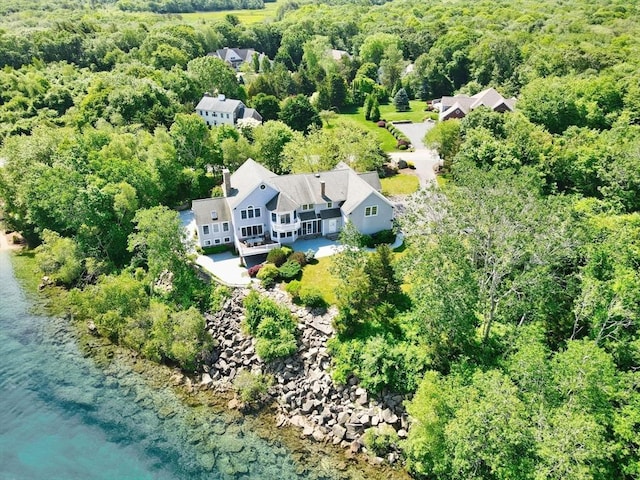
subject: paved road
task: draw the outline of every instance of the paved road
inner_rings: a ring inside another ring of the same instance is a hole
[[[403,124],[394,125],[408,137],[415,149],[413,152],[393,152],[389,154],[392,159],[396,161],[402,159],[413,163],[417,167],[415,171],[419,178],[421,187],[425,187],[436,178],[435,173],[437,167],[440,163],[440,158],[435,150],[426,148],[423,141],[426,132],[434,126],[435,122],[426,121],[421,123]]]

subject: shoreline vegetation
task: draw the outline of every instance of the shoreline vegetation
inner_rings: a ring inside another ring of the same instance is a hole
[[[225,414],[227,425],[247,421],[250,430],[255,432],[260,438],[284,446],[291,454],[299,466],[297,471],[301,475],[310,475],[315,471],[318,479],[328,478],[349,480],[371,479],[408,480],[406,472],[386,466],[382,467],[372,462],[372,458],[362,455],[356,455],[336,445],[315,442],[303,436],[298,426],[286,426],[281,423],[276,401],[254,412],[242,412],[236,407],[241,403],[230,382],[213,390],[209,384],[201,384],[202,375],[190,376],[177,369],[144,358],[132,350],[115,345],[106,338],[94,335],[85,321],[74,320],[67,314],[68,292],[58,287],[48,287],[43,291],[38,288],[42,277],[38,270],[33,252],[19,246],[10,248],[16,276],[29,295],[37,301],[35,307],[44,314],[64,317],[74,333],[74,337],[85,354],[94,360],[97,365],[104,369],[116,362],[144,378],[145,382],[157,389],[163,389],[169,386],[185,405],[207,418],[211,416]],[[158,410],[157,415],[164,415]],[[0,243],[5,249],[6,244]]]

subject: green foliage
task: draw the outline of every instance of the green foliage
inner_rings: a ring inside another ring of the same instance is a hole
[[[299,294],[301,289],[302,283],[298,280],[292,280],[291,282],[287,283],[285,287],[285,291],[290,294],[294,302],[300,301],[299,300]]]
[[[460,122],[457,120],[447,120],[439,123],[427,132],[424,140],[426,144],[432,148],[436,149],[446,168],[449,169],[453,160],[459,149],[461,144],[460,133]]]
[[[383,456],[391,451],[391,450],[399,444],[399,438],[394,428],[387,424],[385,424],[381,427],[372,427],[366,430],[363,436],[363,440],[365,447],[376,456]]]
[[[394,97],[393,103],[397,111],[401,112],[409,110],[409,98],[405,89],[404,88],[400,88]]]
[[[271,249],[267,255],[267,262],[274,264],[277,268],[284,264],[287,260],[288,256],[287,251],[285,251],[283,247],[278,247],[278,248]]]
[[[312,308],[326,308],[327,304],[322,295],[320,291],[316,288],[308,286],[305,286],[300,288],[298,297],[300,302],[307,307]]]
[[[244,300],[245,314],[245,321],[249,331],[257,337],[256,352],[263,360],[268,361],[277,358],[290,356],[297,350],[296,331],[296,323],[287,308],[279,306],[266,297],[262,297],[256,291],[251,291]]]
[[[282,104],[281,110],[278,118],[294,130],[305,133],[308,133],[314,126],[319,128],[323,125],[318,114],[305,95],[298,95],[297,96],[286,98]]]
[[[273,379],[270,375],[256,374],[242,369],[236,376],[233,381],[233,385],[236,391],[243,403],[253,406],[258,405],[263,402],[268,391],[269,386],[273,383]]]
[[[64,238],[52,231],[45,229],[42,234],[43,242],[36,250],[36,257],[40,270],[54,281],[68,286],[73,284],[78,281],[84,269],[83,263],[78,246],[74,240],[69,238]]]
[[[294,260],[287,260],[282,266],[277,269],[281,278],[286,281],[296,278],[300,273],[302,269],[300,263]]]

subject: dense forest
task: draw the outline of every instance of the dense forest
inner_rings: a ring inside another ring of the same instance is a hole
[[[69,288],[75,315],[95,321],[99,332],[156,360],[171,362],[193,372],[207,343],[202,312],[219,307],[222,292],[205,285],[191,268],[174,207],[211,193],[220,182],[221,168],[235,169],[249,156],[278,173],[330,168],[344,160],[361,171],[381,168],[387,156],[368,130],[329,128],[328,112],[343,112],[365,105],[389,103],[402,89],[410,99],[425,101],[460,92],[473,94],[489,86],[518,99],[515,113],[501,114],[479,108],[461,120],[441,122],[426,137],[445,161],[446,181],[413,195],[400,222],[407,248],[399,260],[382,248],[372,255],[350,248],[336,258],[338,316],[331,346],[335,381],[342,382],[354,374],[370,392],[400,391],[413,420],[407,439],[385,438],[377,443],[401,448],[407,469],[418,478],[483,479],[631,479],[640,477],[640,212],[640,6],[625,0],[370,1],[282,1],[274,21],[242,24],[232,12],[217,21],[186,22],[178,15],[157,14],[216,2],[101,2],[3,1],[0,29],[0,192],[5,226],[21,232],[37,250],[40,267],[52,280]],[[258,126],[208,128],[192,111],[207,90],[243,100],[263,113],[265,122]],[[222,61],[206,54],[223,46],[251,47],[272,60],[245,66],[240,77]],[[355,244],[361,240],[347,228],[342,241]],[[332,48],[350,53],[337,60],[328,53]]]

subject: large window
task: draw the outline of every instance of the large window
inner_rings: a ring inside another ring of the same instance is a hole
[[[249,206],[245,209],[241,210],[241,217],[242,219],[253,218],[259,218],[261,215],[261,211],[260,207],[257,207]]]
[[[223,222],[222,224],[222,228],[223,232],[228,232],[229,230],[229,223],[227,222]]]
[[[291,214],[289,213],[285,213],[287,214],[280,215],[280,223],[283,224],[287,224],[291,223]]]
[[[263,235],[263,226],[261,225],[252,225],[254,226],[242,227],[241,230],[242,237],[259,236]]]
[[[210,232],[209,225],[203,225],[202,230],[204,235],[209,235]]]
[[[365,207],[365,217],[376,216],[378,212],[378,206],[376,205],[372,206],[369,206]]]
[[[213,233],[219,233],[220,229],[220,225],[218,223],[214,223],[213,225],[212,223],[212,229]]]

